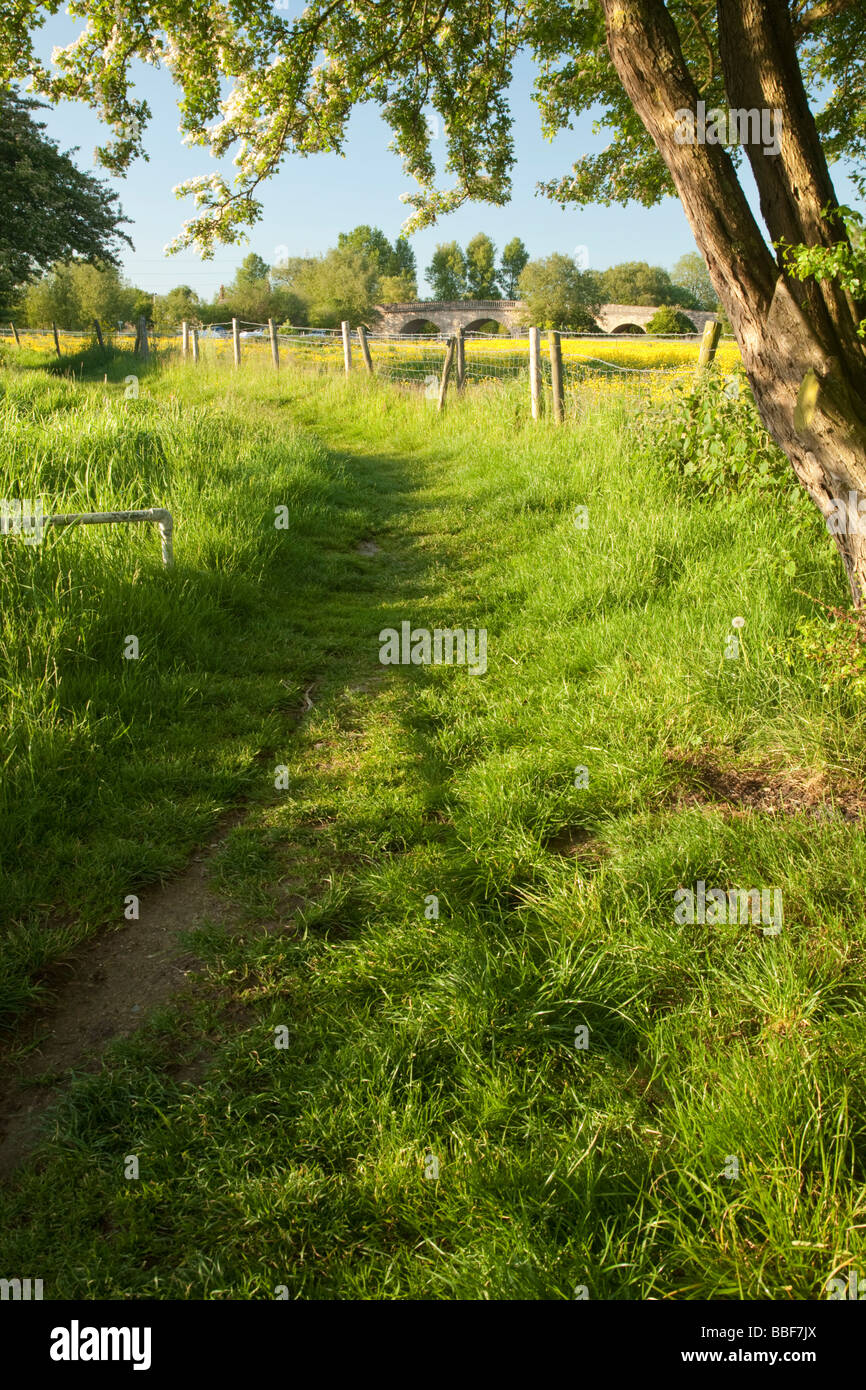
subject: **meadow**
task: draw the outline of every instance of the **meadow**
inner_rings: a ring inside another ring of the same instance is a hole
[[[0,368],[1,496],[48,496],[53,510],[169,506],[175,518],[175,568],[163,570],[157,540],[142,527],[49,532],[39,548],[3,540],[0,980],[8,1069],[34,1048],[18,1030],[49,999],[68,953],[122,926],[125,898],[167,885],[209,835],[221,836],[208,872],[215,909],[183,937],[200,964],[187,990],[106,1050],[104,1064],[34,1081],[57,1092],[37,1151],[0,1190],[0,1268],[40,1271],[49,1298],[823,1299],[830,1278],[864,1267],[864,705],[849,681],[830,680],[797,635],[847,598],[842,573],[816,512],[796,513],[782,488],[714,485],[667,468],[641,422],[651,396],[685,389],[671,378],[644,392],[572,379],[567,426],[531,422],[522,380],[474,380],[442,413],[413,385],[250,359],[237,374],[216,353],[193,369],[166,354],[138,373],[138,399],[126,398],[129,356],[83,354],[53,367],[26,345]],[[459,666],[381,665],[379,633],[407,621],[414,627],[486,630],[489,667],[480,677]],[[676,917],[676,894],[699,885],[781,892],[783,929]],[[139,636],[140,658],[123,659],[127,635]]]

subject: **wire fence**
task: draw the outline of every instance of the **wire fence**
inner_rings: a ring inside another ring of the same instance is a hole
[[[468,332],[450,340],[435,334],[386,334],[338,328],[323,329],[287,325],[277,328],[267,323],[228,320],[191,329],[185,341],[181,327],[146,331],[144,351],[158,358],[177,356],[187,341],[187,356],[207,362],[278,364],[320,372],[370,369],[379,379],[421,390],[429,399],[440,398],[444,366],[453,343],[457,348],[451,386],[463,390],[507,382],[528,382],[531,371],[529,338]],[[617,399],[640,402],[693,379],[701,341],[700,335],[585,335],[559,334],[563,396],[566,414],[575,413],[594,401]],[[74,367],[74,356],[96,346],[96,329],[77,331],[48,328],[15,328],[11,325],[0,327],[0,340],[60,356]],[[103,349],[142,353],[141,328],[100,329]],[[537,368],[542,400],[553,389],[552,346],[542,334]],[[720,366],[731,371],[740,360],[736,344],[728,340],[717,347]]]

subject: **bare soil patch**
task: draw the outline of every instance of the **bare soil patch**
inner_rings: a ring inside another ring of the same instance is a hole
[[[35,1145],[42,1116],[70,1071],[99,1071],[104,1050],[111,1041],[132,1034],[154,1008],[181,992],[200,962],[180,945],[179,938],[206,919],[230,925],[235,915],[225,901],[208,887],[208,864],[244,813],[234,812],[222,821],[217,833],[182,873],[159,887],[140,894],[139,918],[114,931],[103,931],[50,972],[51,1000],[20,1023],[0,1057],[0,1177],[10,1173]]]
[[[710,805],[733,814],[756,812],[776,816],[807,815],[818,821],[832,820],[859,821],[866,815],[866,795],[862,787],[852,781],[832,777],[825,771],[806,768],[781,770],[765,764],[745,769],[726,765],[713,752],[674,750],[665,753],[665,760],[677,773],[684,787],[675,794],[677,806]]]

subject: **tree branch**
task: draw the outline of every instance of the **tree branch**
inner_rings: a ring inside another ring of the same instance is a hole
[[[802,11],[792,21],[792,27],[795,40],[800,41],[813,29],[825,19],[832,18],[852,8],[853,0],[819,0],[811,9]]]

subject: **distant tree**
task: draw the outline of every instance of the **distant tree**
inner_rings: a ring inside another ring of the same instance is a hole
[[[498,278],[496,268],[496,248],[490,237],[483,233],[479,233],[469,241],[465,249],[466,283],[465,295],[469,299],[491,299],[497,297],[499,293]]]
[[[30,327],[48,326],[54,321],[59,328],[72,329],[81,327],[79,305],[70,264],[59,263],[47,270],[41,278],[28,286],[22,298],[19,316]]]
[[[282,286],[276,286],[273,292],[271,317],[279,324],[287,324],[295,326],[305,326],[308,321],[308,307],[306,301],[297,293]]]
[[[674,285],[684,288],[694,300],[694,307],[706,310],[714,310],[718,303],[718,297],[715,291],[703,258],[697,251],[682,255],[671,270],[671,279]]]
[[[417,270],[415,253],[406,237],[398,236],[394,243],[394,251],[389,276],[402,278],[406,284],[411,285],[411,289],[406,298],[411,299],[417,298]]]
[[[345,318],[354,327],[361,323],[369,324],[374,317],[379,283],[378,271],[361,252],[348,247],[337,247],[320,256],[301,262],[293,272],[290,288],[305,302],[309,324],[326,328],[336,326]]]
[[[378,301],[384,304],[388,303],[411,302],[417,297],[417,287],[414,277],[407,274],[392,275],[383,277],[379,280],[378,291]]]
[[[250,253],[244,258],[234,278],[235,287],[243,286],[250,283],[255,283],[269,279],[270,268],[263,258],[255,253]]]
[[[8,306],[17,291],[44,270],[75,255],[105,265],[117,265],[117,251],[120,240],[132,245],[127,235],[118,229],[125,220],[118,206],[118,197],[106,184],[80,171],[70,157],[75,151],[61,153],[56,143],[43,135],[44,125],[33,119],[32,112],[43,108],[40,104],[0,89],[0,188],[2,192],[2,214],[0,218],[0,307]]]
[[[284,324],[302,326],[308,323],[308,301],[301,287],[301,281],[310,274],[316,263],[315,258],[305,257],[291,257],[271,269],[271,281],[273,285],[279,320]]]
[[[165,295],[155,297],[154,302],[153,317],[154,325],[157,329],[166,330],[176,327],[185,320],[195,327],[201,326],[203,322],[200,312],[200,297],[186,284],[174,288]]]
[[[392,245],[381,229],[362,225],[347,233],[340,233],[338,239],[338,249],[351,249],[360,253],[376,270],[382,282],[378,295],[382,302],[394,302],[398,299],[413,299],[417,296],[416,265],[415,255],[406,238],[400,235]],[[398,288],[387,282],[399,281]]]
[[[671,305],[664,305],[659,308],[646,325],[646,332],[652,334],[691,334],[696,332],[695,325],[687,316]]]
[[[606,302],[606,297],[602,272],[594,269],[588,269],[583,272],[584,284],[592,302],[600,305]]]
[[[691,290],[686,287],[671,281],[666,302],[672,305],[690,309],[700,309],[702,306]]]
[[[79,306],[80,322],[84,328],[95,319],[102,325],[113,327],[116,323],[127,321],[132,315],[139,292],[127,283],[115,266],[102,264],[97,265],[79,261],[72,264],[72,275]]]
[[[203,326],[225,322],[227,318],[226,304],[217,298],[211,301],[201,301],[198,307],[198,314]]]
[[[132,297],[131,313],[126,317],[135,323],[139,318],[144,317],[149,324],[153,323],[154,303],[154,295],[140,289],[133,289]]]
[[[387,237],[379,228],[374,228],[365,224],[357,227],[348,233],[339,233],[338,238],[338,250],[353,250],[361,254],[377,272],[381,276],[386,276],[396,272],[392,272],[392,263],[394,256],[394,249]]]
[[[81,261],[69,261],[56,264],[36,282],[30,284],[20,300],[19,317],[30,326],[43,326],[53,322],[65,329],[88,328],[96,318],[103,326],[112,327],[118,322],[128,320],[133,313],[138,292],[125,283],[116,267],[112,265],[95,265]]]
[[[629,262],[616,265],[601,273],[604,302],[645,306],[669,304],[678,304],[684,307],[698,307],[689,291],[672,283],[670,275],[662,267],[652,266],[645,262]]]
[[[431,288],[433,300],[456,300],[465,297],[467,278],[467,268],[464,254],[456,241],[437,245],[425,277]]]
[[[504,246],[501,258],[500,281],[505,297],[512,298],[516,297],[520,276],[529,261],[529,254],[521,238],[515,237]]]
[[[590,272],[581,271],[573,259],[561,254],[552,254],[546,258],[530,261],[524,269],[519,279],[519,293],[526,306],[523,316],[524,324],[555,329],[581,329],[593,327],[599,305],[597,277]]]
[[[270,267],[257,253],[250,253],[244,259],[236,273],[232,282],[226,289],[226,317],[235,317],[247,322],[263,323],[273,316],[273,292],[270,279]]]
[[[270,277],[275,287],[283,286],[292,289],[303,272],[315,264],[315,258],[295,256],[291,257],[271,268]]]

